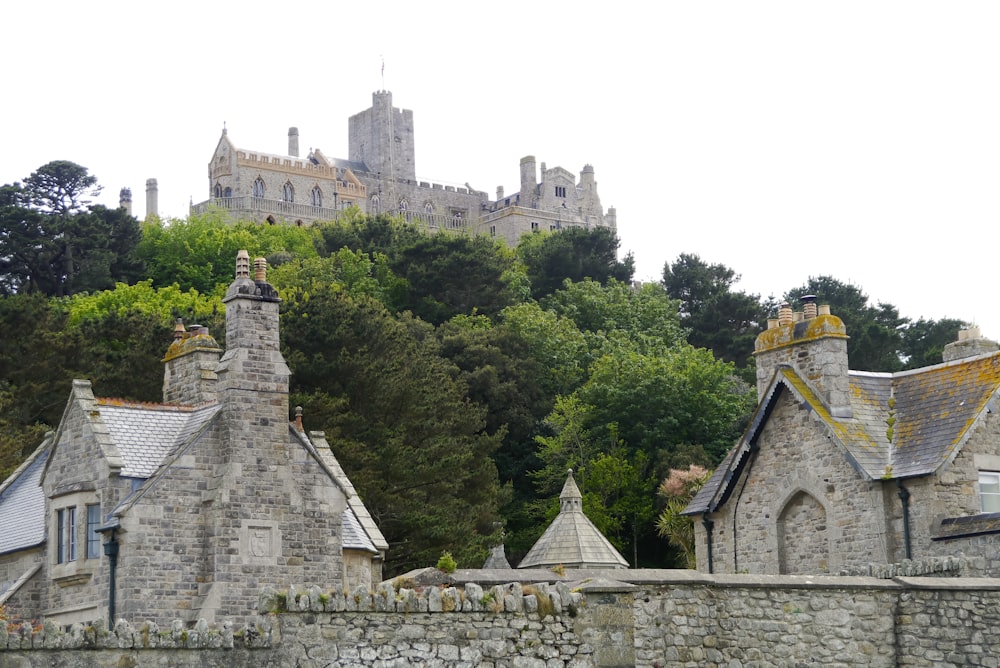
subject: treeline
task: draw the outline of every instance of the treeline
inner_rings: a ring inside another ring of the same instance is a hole
[[[70,174],[72,181],[29,179],[2,189],[0,223],[0,468],[5,476],[57,424],[73,377],[91,378],[97,394],[145,401],[161,400],[162,359],[175,317],[205,325],[224,341],[223,295],[239,248],[269,259],[269,280],[282,294],[282,345],[292,373],[292,406],[303,405],[306,428],[326,430],[333,448],[390,543],[386,575],[434,563],[448,549],[462,565],[479,566],[491,545],[504,541],[515,564],[554,517],[567,468],[574,468],[588,515],[636,566],[669,566],[685,562],[655,531],[658,483],[673,468],[715,465],[740,432],[754,404],[752,344],[776,301],[733,291],[734,272],[686,254],[664,268],[664,282],[632,287],[633,258],[618,259],[619,242],[613,231],[604,228],[531,235],[512,250],[486,237],[434,234],[387,217],[352,216],[306,228],[228,222],[213,215],[146,224],[84,201],[97,185],[79,165],[51,163],[37,172]],[[911,361],[936,347],[936,334],[961,323],[908,323],[889,305],[870,306],[860,289],[822,277],[790,292],[815,291],[847,322],[852,338],[880,344],[884,363]]]

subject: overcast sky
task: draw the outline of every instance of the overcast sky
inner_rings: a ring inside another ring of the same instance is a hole
[[[1000,2],[758,2],[570,3],[525,2],[233,3],[90,3],[34,1],[6,7],[0,53],[8,81],[1,110],[0,184],[20,180],[49,160],[68,159],[87,167],[105,187],[100,203],[116,206],[120,187],[131,186],[136,214],[145,213],[145,180],[158,178],[160,215],[180,217],[210,194],[206,168],[224,124],[237,147],[284,155],[289,125],[299,127],[301,151],[317,146],[330,157],[347,157],[347,117],[370,106],[373,91],[389,89],[395,106],[414,110],[417,178],[510,192],[519,187],[518,164],[523,155],[576,172],[593,163],[603,205],[617,207],[622,248],[636,254],[639,278],[657,279],[664,263],[687,251],[741,273],[740,289],[776,297],[814,275],[828,274],[860,286],[874,300],[893,302],[906,317],[973,319],[990,338],[1000,338],[1000,305],[996,299],[1000,166]]]

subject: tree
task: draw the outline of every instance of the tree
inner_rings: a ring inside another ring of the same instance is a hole
[[[58,160],[45,164],[24,180],[24,192],[30,206],[44,213],[65,217],[87,210],[96,196],[101,192],[102,187],[98,186],[96,177],[89,174],[88,169],[70,161]]]
[[[564,281],[578,282],[588,278],[603,284],[612,278],[624,283],[631,283],[634,273],[634,258],[630,252],[620,262],[617,257],[620,242],[614,229],[599,226],[591,229],[573,227],[559,232],[531,234],[520,239],[517,252],[526,268],[527,277],[530,281],[532,296],[538,299],[553,292],[563,286]]]
[[[753,367],[752,356],[756,336],[763,330],[770,305],[762,302],[758,296],[732,290],[732,285],[741,277],[723,264],[707,264],[695,254],[681,254],[674,262],[665,264],[663,272],[663,283],[669,296],[680,301],[681,323],[689,329],[688,341],[694,346],[709,349],[719,358],[736,364],[739,368],[751,371]],[[752,380],[752,373],[741,374],[745,379]]]
[[[122,210],[90,205],[88,197],[97,193],[96,178],[88,174],[85,168],[66,161],[57,161],[44,166],[27,178],[23,187],[16,184],[4,186],[0,202],[0,290],[7,294],[19,292],[39,292],[53,296],[67,296],[77,292],[112,288],[116,281],[131,281],[140,277],[142,266],[133,253],[140,236],[138,222]]]
[[[942,362],[944,346],[957,341],[959,331],[968,325],[965,321],[947,318],[940,320],[925,319],[921,317],[915,321],[909,322],[902,331],[902,343],[901,354],[904,361],[904,369],[912,369],[935,364]]]
[[[669,543],[680,550],[687,568],[692,569],[697,568],[695,549],[693,518],[681,514],[694,496],[709,479],[711,471],[692,464],[686,469],[671,469],[668,476],[663,481],[658,490],[658,495],[666,500],[666,506],[657,519],[656,526],[657,532],[660,536],[668,539]]]
[[[471,402],[454,366],[439,355],[432,327],[409,316],[397,317],[368,297],[352,298],[338,285],[286,301],[282,336],[292,374],[293,401],[303,404],[307,422],[328,432],[334,450],[390,545],[385,569],[388,576],[433,563],[445,548],[461,563],[475,563],[485,558],[489,546],[498,539],[502,496],[492,457],[503,435],[485,432],[485,409]]]

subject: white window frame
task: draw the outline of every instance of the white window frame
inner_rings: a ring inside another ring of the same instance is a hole
[[[982,513],[996,513],[1000,512],[1000,472],[996,471],[986,471],[980,470],[978,483],[980,500],[980,508]]]

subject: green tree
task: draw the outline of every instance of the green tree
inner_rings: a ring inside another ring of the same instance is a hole
[[[97,183],[97,178],[89,173],[87,168],[66,160],[58,160],[47,163],[34,172],[24,180],[24,193],[30,206],[44,213],[65,217],[81,212],[89,208],[93,197],[98,196],[102,189]]]
[[[902,331],[902,343],[901,354],[904,361],[904,369],[913,369],[943,362],[943,351],[945,346],[957,340],[959,331],[968,325],[965,321],[953,319],[946,319],[936,320],[920,318],[915,321],[910,321]]]
[[[731,269],[721,264],[708,264],[695,254],[681,254],[674,262],[665,264],[663,272],[663,283],[669,296],[680,301],[681,323],[689,329],[688,341],[696,347],[709,349],[720,359],[734,363],[740,368],[750,371],[741,375],[748,380],[752,379],[752,355],[756,337],[764,327],[770,304],[761,302],[759,296],[731,290],[740,277]]]
[[[455,367],[440,355],[432,327],[407,315],[398,319],[376,301],[366,297],[352,298],[337,284],[287,301],[283,322],[283,341],[292,371],[293,400],[303,404],[307,422],[327,430],[333,449],[391,545],[385,568],[388,576],[433,563],[445,548],[461,563],[476,563],[484,559],[490,544],[497,540],[500,523],[498,511],[502,497],[492,456],[503,436],[485,431],[485,410],[471,401]]]
[[[671,469],[659,487],[658,493],[666,502],[666,506],[660,514],[656,523],[657,533],[668,540],[671,545],[680,550],[686,568],[693,569],[697,567],[696,560],[693,519],[689,516],[681,515],[694,496],[709,479],[711,471],[699,466],[691,465],[686,469]]]
[[[634,273],[634,259],[632,253],[628,253],[622,261],[617,258],[620,242],[614,229],[603,227],[597,227],[590,229],[573,227],[559,232],[533,234],[521,238],[516,251],[525,266],[527,276],[530,281],[532,296],[538,299],[562,287],[565,281],[578,282],[588,278],[603,284],[612,278],[624,283],[631,283]]]

